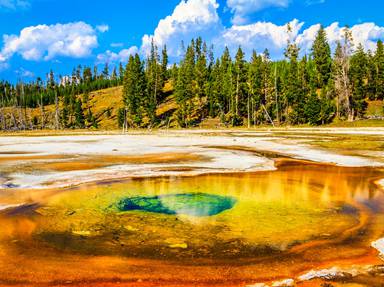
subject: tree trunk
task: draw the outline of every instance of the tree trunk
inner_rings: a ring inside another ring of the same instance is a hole
[[[59,128],[59,113],[58,96],[57,91],[55,91],[55,129],[58,130]]]
[[[251,112],[253,124],[254,127],[255,125],[255,115],[254,104],[254,100],[252,97],[251,102]]]
[[[155,80],[154,95],[154,103],[156,107],[157,104],[157,91],[158,79],[157,72],[156,70],[155,76]]]
[[[11,115],[13,122],[15,131],[16,130],[18,130],[18,126],[17,123],[16,118],[13,112],[12,111]]]
[[[336,111],[337,119],[340,119],[340,95],[338,91],[337,95],[336,106]]]
[[[266,115],[270,122],[273,126],[274,127],[275,126],[273,121],[264,105],[265,104],[262,104],[262,108],[263,108],[266,114]]]
[[[237,116],[238,114],[238,108],[239,92],[239,73],[237,76],[236,94],[235,105],[235,110]]]
[[[247,109],[248,123],[248,129],[249,129],[251,125],[249,124],[251,124],[250,119],[250,98],[248,94]]]
[[[276,109],[276,116],[278,125],[280,125],[279,107],[278,99],[277,82],[277,67],[275,64],[275,93]]]
[[[3,130],[6,130],[6,124],[5,120],[6,122],[4,107],[4,99],[2,95],[1,102],[1,123],[3,127]]]

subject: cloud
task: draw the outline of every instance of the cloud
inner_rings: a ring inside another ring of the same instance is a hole
[[[109,26],[104,24],[96,26],[96,28],[99,32],[104,33],[108,31],[109,31]]]
[[[222,45],[228,46],[232,52],[240,46],[242,47],[246,54],[250,55],[253,49],[254,49],[260,53],[267,48],[273,57],[277,57],[281,56],[283,51],[287,44],[288,40],[293,41],[297,38],[304,23],[295,19],[284,25],[279,25],[269,22],[258,22],[248,25],[236,25],[224,30],[221,36],[213,40],[215,45],[215,46]],[[289,24],[292,30],[289,34],[288,32],[287,24]]]
[[[0,10],[13,10],[22,9],[26,9],[30,7],[30,2],[26,0],[0,0]]]
[[[321,26],[320,24],[315,24],[306,29],[301,33],[299,34],[295,40],[296,44],[301,48],[302,52],[310,52],[311,48],[312,48],[313,42]]]
[[[42,25],[27,27],[22,30],[19,35],[3,35],[3,41],[4,45],[0,52],[0,62],[6,61],[16,54],[20,54],[23,59],[35,61],[46,60],[50,60],[59,56],[77,58],[81,58],[90,56],[93,49],[98,46],[96,31],[93,27],[83,22],[77,22],[73,23],[49,25]]]
[[[350,28],[352,34],[354,46],[356,47],[360,44],[362,44],[366,50],[374,51],[376,48],[376,44],[378,39],[384,39],[384,27],[379,26],[374,23],[363,23],[355,25]],[[305,30],[297,37],[296,41],[304,52],[310,52],[311,47],[313,42],[320,27],[320,24],[316,24],[311,26]],[[335,22],[330,25],[324,28],[327,35],[328,40],[332,48],[334,49],[338,41],[342,41],[344,32],[344,27],[340,26],[338,22]]]
[[[124,63],[128,62],[130,55],[133,55],[139,52],[139,49],[135,46],[133,46],[128,49],[124,49],[117,53],[108,50],[105,52],[97,55],[97,62],[98,64],[109,63],[113,63],[115,64],[120,63]]]
[[[307,6],[315,5],[317,4],[321,4],[325,3],[325,0],[306,0],[305,3]]]
[[[2,62],[0,59],[0,72],[9,68],[9,64],[6,62]]]
[[[351,29],[355,45],[362,44],[365,48],[366,49],[372,50],[372,51],[376,49],[376,43],[378,39],[383,39],[384,37],[384,27],[377,26],[375,23],[364,23],[353,26]]]
[[[218,15],[218,3],[214,0],[182,0],[175,8],[172,14],[160,20],[153,34],[143,36],[140,51],[144,58],[148,54],[152,40],[160,49],[163,45],[167,45],[170,61],[177,62],[182,54],[180,49],[182,40],[187,45],[192,38],[200,36],[210,45],[214,45],[216,55],[220,55],[225,47],[228,46],[233,56],[240,45],[249,58],[253,49],[261,54],[267,47],[272,58],[277,59],[284,58],[284,53],[288,40],[297,43],[301,49],[302,54],[311,52],[312,45],[321,24],[316,24],[304,29],[305,23],[295,19],[285,24],[280,25],[270,22],[258,22],[247,24],[235,24],[229,27],[223,25]],[[355,44],[362,43],[366,49],[374,50],[377,39],[384,37],[383,28],[373,23],[363,23],[353,26],[351,29]],[[234,14],[241,15],[273,5],[283,7],[289,4],[290,0],[264,1],[227,0],[227,4],[231,7]],[[331,47],[335,48],[337,41],[342,40],[343,28],[336,22],[325,28]],[[120,54],[127,50],[123,50],[119,53],[108,51],[98,56],[98,62],[115,60],[121,58]],[[288,23],[292,29],[290,33],[287,28]],[[309,0],[319,2],[324,0]]]
[[[243,24],[249,21],[247,17],[251,14],[259,11],[269,7],[281,7],[285,8],[289,6],[290,0],[227,0],[227,5],[234,15],[233,14],[232,22],[235,24]]]
[[[182,40],[187,44],[193,38],[200,36],[210,44],[214,45],[216,53],[221,53],[225,46],[228,46],[233,54],[240,45],[249,56],[254,48],[260,53],[267,47],[273,56],[278,57],[282,55],[288,40],[294,41],[301,30],[304,23],[297,20],[293,20],[289,23],[292,29],[292,33],[287,33],[287,25],[279,25],[269,22],[258,22],[247,25],[234,25],[228,28],[224,27],[218,15],[218,3],[214,0],[183,0],[176,7],[171,15],[161,20],[152,35],[144,35],[142,42],[141,51],[143,55],[148,54],[152,39],[159,48],[167,44],[168,52],[171,58],[178,58],[181,54],[180,48]],[[234,13],[238,12],[242,13],[247,5],[253,9],[257,9],[273,2],[280,2],[274,5],[283,5],[288,4],[288,0],[270,1],[237,1],[231,0],[229,4],[239,4]],[[244,5],[240,8],[241,3]]]
[[[182,40],[187,42],[191,39],[200,36],[205,39],[211,38],[222,30],[222,24],[217,12],[219,5],[216,0],[190,0],[186,1],[182,0],[175,8],[172,15],[168,16],[160,21],[157,27],[152,35],[145,35],[142,39],[142,50],[143,54],[147,54],[150,49],[152,39],[157,46],[161,47],[167,43],[169,54],[180,54],[180,44]]]
[[[124,44],[119,42],[115,43],[111,43],[110,46],[116,48],[116,47],[120,47],[124,46]]]
[[[16,74],[20,77],[27,78],[31,78],[35,77],[35,74],[32,72],[21,67],[21,68],[15,71]]]
[[[182,0],[170,15],[160,20],[153,33],[143,36],[141,46],[115,51],[108,50],[96,56],[96,63],[110,63],[127,62],[130,55],[140,52],[143,57],[148,55],[152,40],[160,49],[163,45],[167,45],[170,60],[176,62],[182,54],[181,47],[182,40],[187,45],[191,39],[201,36],[209,45],[214,44],[216,56],[221,54],[225,46],[229,47],[232,55],[236,54],[236,49],[241,46],[249,58],[253,49],[260,53],[267,47],[273,59],[280,59],[284,57],[284,51],[288,40],[293,41],[300,46],[302,53],[310,53],[313,41],[321,24],[315,24],[304,29],[304,22],[294,19],[288,23],[280,25],[270,22],[257,22],[246,24],[234,24],[228,27],[223,25],[218,13],[219,3],[215,0]],[[109,31],[109,26],[105,24],[93,27],[83,22],[51,25],[41,25],[24,28],[19,35],[3,35],[4,44],[0,52],[0,69],[6,68],[9,59],[16,54],[27,60],[54,60],[58,57],[72,57],[77,58],[88,57],[98,45],[97,37],[98,33]],[[351,27],[355,45],[362,43],[366,49],[374,50],[378,39],[384,39],[384,28],[372,23],[362,23]],[[267,0],[226,0],[234,16],[239,15],[244,18],[251,13],[270,6],[285,7],[289,4],[291,0],[279,0],[275,1]],[[333,49],[337,42],[342,39],[343,29],[337,21],[324,28]],[[111,43],[112,48],[122,47],[123,43]],[[313,3],[322,0],[301,0]],[[287,32],[287,24],[291,26],[291,33]]]

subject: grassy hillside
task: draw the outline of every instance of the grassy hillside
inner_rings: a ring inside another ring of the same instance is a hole
[[[118,129],[118,110],[123,107],[122,97],[123,98],[123,86],[118,86],[92,92],[88,94],[87,99],[84,99],[85,95],[78,95],[78,98],[82,99],[84,115],[86,119],[90,110],[97,122],[99,130],[114,130]],[[42,114],[44,114],[44,124],[45,128],[54,128],[55,118],[55,105],[44,106],[43,113],[40,107],[36,108],[28,108],[25,110],[11,107],[4,109],[4,111],[9,123],[13,123],[13,118],[17,119],[21,118],[25,118],[28,123],[35,121],[42,122]],[[160,127],[175,127],[176,125],[173,113],[178,109],[173,93],[173,88],[170,83],[166,83],[163,92],[165,97],[158,107],[156,113],[157,116],[160,120]]]
[[[118,86],[120,87],[115,87],[97,91],[89,94],[89,100],[88,105],[83,105],[85,115],[87,112],[88,108],[90,108],[98,123],[99,129],[109,130],[118,128],[118,123],[117,116],[119,108],[123,107],[122,100],[123,86]]]
[[[102,130],[114,130],[118,128],[117,114],[119,109],[123,106],[122,101],[122,94],[123,90],[122,86],[120,86],[92,92],[88,95],[88,100],[86,104],[83,104],[83,111],[86,118],[89,111],[94,115],[98,124],[98,128]],[[35,121],[42,122],[42,114],[44,114],[43,118],[45,128],[54,128],[55,118],[55,105],[44,106],[43,112],[40,107],[32,109],[33,108],[21,109],[11,107],[3,109],[6,117],[7,117],[9,123],[13,123],[15,119],[24,118],[28,124]],[[79,95],[80,99],[85,96]]]

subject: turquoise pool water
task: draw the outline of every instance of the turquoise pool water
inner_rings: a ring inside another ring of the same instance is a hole
[[[198,193],[187,193],[183,194],[176,194],[164,195],[149,197],[140,197],[142,196],[124,198],[118,202],[117,207],[120,211],[126,212],[131,211],[140,211],[173,215],[179,214],[200,217],[211,216],[216,215],[224,211],[232,208],[236,203],[236,199],[232,197],[215,195],[214,194]]]

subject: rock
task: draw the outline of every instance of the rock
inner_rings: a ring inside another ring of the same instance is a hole
[[[127,226],[124,226],[124,230],[125,229],[128,231],[135,232],[139,230],[139,229],[136,228],[129,225],[125,225]]]
[[[373,266],[369,268],[368,273],[371,275],[376,276],[380,275],[380,276],[384,275],[384,265],[380,265],[376,266]]]
[[[188,247],[187,243],[184,242],[183,239],[175,238],[169,238],[165,240],[169,248],[182,249],[187,249]]]
[[[382,238],[376,241],[372,242],[371,246],[377,250],[378,250],[380,254],[379,255],[381,258],[382,259],[384,260],[384,238]]]
[[[172,244],[168,246],[171,248],[187,249],[188,247],[189,246],[185,243],[180,243],[178,244]]]
[[[343,271],[336,267],[333,267],[329,269],[317,270],[312,270],[309,272],[305,274],[298,277],[299,281],[307,281],[315,279],[319,279],[330,280],[338,281],[353,278],[354,274]]]
[[[9,209],[20,206],[21,205],[17,205],[9,204],[11,205],[0,204],[0,211]]]
[[[90,236],[91,234],[91,232],[89,231],[77,230],[79,231],[72,231],[72,234],[80,236]]]
[[[272,285],[272,287],[291,287],[295,286],[295,283],[293,279],[284,279],[286,280],[278,281],[274,282]]]
[[[70,210],[66,212],[65,215],[70,216],[76,213],[76,211],[72,210]]]
[[[10,182],[7,182],[3,184],[3,188],[6,189],[11,189],[18,188],[19,186],[15,184]]]

